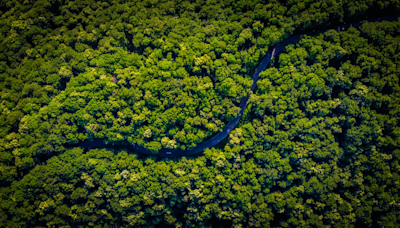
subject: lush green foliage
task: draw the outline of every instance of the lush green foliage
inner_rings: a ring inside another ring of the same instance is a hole
[[[371,2],[367,4],[350,1],[326,2],[273,2],[265,4],[260,1],[182,2],[137,1],[133,2],[57,1],[43,1],[8,1],[1,3],[1,30],[0,43],[3,48],[0,54],[1,108],[0,135],[1,139],[3,180],[13,180],[18,172],[35,166],[37,154],[51,154],[63,152],[65,143],[74,143],[87,139],[99,138],[111,141],[126,141],[139,144],[155,152],[164,147],[186,149],[192,148],[222,129],[224,125],[238,113],[240,100],[250,92],[251,74],[261,58],[270,47],[287,37],[297,28],[303,29],[329,24],[329,20],[340,21],[365,14],[373,8],[397,8],[397,2]]]
[[[159,1],[125,2],[63,1],[8,1],[0,3],[0,57],[0,173],[3,186],[0,191],[0,226],[9,227],[34,226],[150,226],[165,225],[194,227],[215,225],[219,219],[236,227],[260,227],[277,226],[290,227],[333,226],[337,227],[370,226],[396,227],[399,223],[400,95],[399,79],[400,71],[400,22],[366,23],[358,30],[353,28],[342,32],[328,31],[316,37],[305,37],[296,45],[289,46],[261,76],[250,102],[245,121],[230,134],[228,142],[223,149],[208,148],[201,157],[171,159],[141,158],[123,151],[66,149],[64,145],[95,138],[140,144],[156,152],[161,148],[192,148],[220,130],[228,121],[236,116],[241,98],[250,94],[251,74],[268,48],[286,38],[295,31],[329,25],[329,20],[343,21],[363,15],[373,9],[399,8],[398,2],[317,1],[313,2],[290,1],[263,3],[259,1],[223,1],[219,2]],[[39,156],[59,154],[42,163]]]

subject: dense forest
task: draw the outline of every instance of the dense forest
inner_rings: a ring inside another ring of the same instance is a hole
[[[213,0],[205,1],[156,0],[138,1],[0,0],[0,227],[319,227],[399,227],[400,221],[400,21],[366,22],[359,27],[340,31],[328,30],[304,37],[296,44],[287,46],[261,73],[254,92],[249,88],[253,85],[252,75],[265,55],[276,45],[292,36],[340,25],[400,13],[399,0],[381,1],[326,0],[254,1]],[[156,156],[161,149],[191,149],[214,136],[239,114],[241,100],[249,96],[247,107],[239,124],[222,143],[195,156],[164,158]],[[117,148],[94,148],[71,147],[80,142],[100,139],[111,145],[118,143],[143,146],[155,155],[149,156]]]

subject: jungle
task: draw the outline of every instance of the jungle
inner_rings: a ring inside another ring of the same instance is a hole
[[[377,1],[341,0],[240,0],[103,0],[0,0],[0,227],[311,227],[398,227],[400,223],[400,19],[400,2],[396,0]]]

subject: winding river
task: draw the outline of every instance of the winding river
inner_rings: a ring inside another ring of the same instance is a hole
[[[191,155],[199,153],[203,151],[207,148],[213,147],[226,138],[229,134],[237,125],[243,114],[243,113],[247,106],[249,97],[242,98],[240,105],[240,112],[238,116],[227,124],[223,129],[223,131],[218,133],[213,137],[192,149],[188,150],[172,149],[162,149],[156,154],[155,154],[143,147],[138,145],[127,145],[121,142],[107,143],[103,140],[84,141],[71,146],[75,147],[98,148],[114,147],[127,149],[131,151],[138,152],[143,154],[152,155],[163,157],[175,157]],[[362,25],[363,22],[354,23],[331,28],[307,33],[291,37],[280,43],[267,52],[267,53],[256,69],[253,75],[253,83],[251,89],[253,92],[259,79],[259,73],[263,71],[272,59],[289,45],[298,43],[304,35],[310,36],[330,30],[342,31],[352,27],[356,28]],[[400,15],[396,15],[387,17],[363,21],[366,22],[393,21],[398,19]]]

